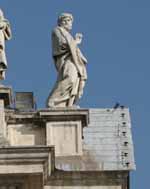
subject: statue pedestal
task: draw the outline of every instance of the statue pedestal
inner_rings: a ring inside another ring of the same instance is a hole
[[[83,151],[82,151],[83,131],[83,127],[87,126],[88,124],[88,111],[87,109],[65,108],[57,108],[55,109],[49,109],[44,111],[40,111],[39,113],[42,118],[46,120],[46,145],[54,145],[55,147],[55,155],[58,156],[65,156],[82,155]]]

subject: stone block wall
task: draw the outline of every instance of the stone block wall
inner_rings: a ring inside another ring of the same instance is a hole
[[[30,145],[28,146],[41,145],[46,145],[46,132],[44,127],[37,126],[31,123],[25,123],[23,124],[9,124],[7,127],[8,139],[10,143],[11,146],[25,146]]]
[[[94,171],[88,172],[65,172],[57,170],[53,175],[52,175],[48,182],[47,186],[44,186],[44,189],[128,189],[128,172],[116,172],[112,171],[100,172],[92,172]]]

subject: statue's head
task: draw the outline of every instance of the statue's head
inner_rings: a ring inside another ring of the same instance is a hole
[[[62,13],[58,18],[58,26],[60,26],[64,28],[68,31],[70,31],[72,28],[73,18],[72,14],[68,13]]]

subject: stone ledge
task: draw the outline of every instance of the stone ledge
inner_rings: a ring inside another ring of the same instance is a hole
[[[54,156],[54,147],[52,146],[39,146],[29,147],[27,146],[19,147],[15,146],[17,147],[8,147],[0,148],[0,175],[11,174],[12,176],[16,174],[25,175],[30,175],[28,174],[34,175],[38,175],[36,174],[43,175],[44,184],[45,183],[46,183],[48,178],[54,170],[55,169]]]
[[[54,108],[52,109],[43,109],[36,111],[28,112],[11,110],[7,109],[5,110],[7,123],[16,123],[31,122],[40,123],[44,123],[48,121],[59,121],[80,120],[82,121],[82,125],[83,127],[88,125],[89,121],[89,111],[88,109],[72,108]]]
[[[82,121],[82,125],[83,127],[88,125],[89,121],[89,111],[88,109],[72,108],[54,108],[52,109],[43,109],[38,111],[38,112],[40,116],[41,117],[47,119],[45,120],[56,121],[61,121],[80,120]]]

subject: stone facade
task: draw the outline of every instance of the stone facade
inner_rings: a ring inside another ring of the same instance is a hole
[[[99,172],[95,171],[85,172],[69,172],[59,171],[57,170],[49,180],[48,184],[44,189],[67,189],[71,189],[71,188],[75,189],[79,188],[80,189],[121,189],[127,189],[128,187],[128,172],[118,171],[119,172],[111,171],[102,172],[104,171]]]
[[[129,111],[127,108],[110,109],[90,109],[68,108],[59,108],[45,109],[34,111],[21,111],[13,109],[7,109],[4,105],[3,100],[0,100],[0,146],[0,189],[62,189],[78,189],[129,189],[129,172],[135,168],[131,130],[131,125]]]

